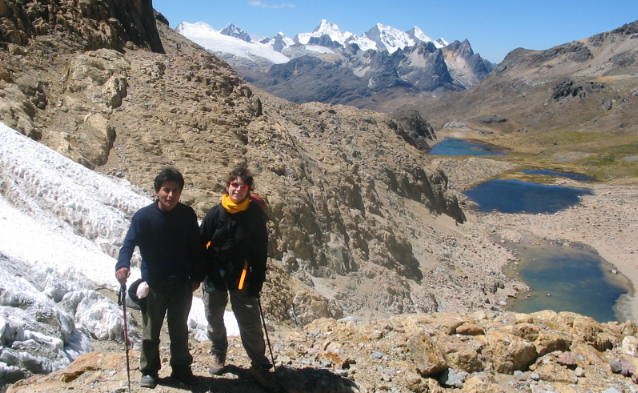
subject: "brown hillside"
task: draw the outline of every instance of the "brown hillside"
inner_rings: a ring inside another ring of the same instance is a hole
[[[426,123],[397,121],[384,114],[319,104],[294,105],[252,89],[227,65],[159,22],[156,31],[139,30],[135,36],[123,27],[128,19],[118,19],[119,2],[87,2],[75,9],[74,2],[58,0],[46,6],[34,2],[20,8],[17,2],[2,2],[2,51],[0,113],[2,121],[91,169],[126,179],[149,192],[152,179],[161,166],[174,165],[183,171],[188,182],[182,200],[196,208],[200,217],[217,202],[221,190],[220,181],[234,164],[247,160],[256,174],[257,191],[267,198],[271,206],[271,255],[281,274],[295,276],[299,281],[282,280],[294,296],[281,296],[280,318],[287,319],[291,305],[308,321],[317,316],[337,316],[346,313],[392,313],[492,307],[512,289],[495,265],[485,268],[480,254],[449,254],[448,248],[476,241],[470,237],[455,239],[459,232],[444,220],[465,220],[454,193],[449,192],[446,176],[431,166],[428,157],[405,140],[429,127]],[[150,44],[136,37],[159,35],[164,53],[149,51]],[[484,289],[502,287],[502,294]],[[138,15],[136,7],[130,6],[130,15]],[[479,275],[485,280],[468,280]],[[408,130],[406,123],[419,129]]]

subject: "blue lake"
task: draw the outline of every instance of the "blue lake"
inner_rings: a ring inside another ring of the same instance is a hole
[[[514,179],[494,179],[480,184],[464,193],[478,204],[479,211],[497,211],[505,213],[553,213],[579,203],[581,196],[591,194],[592,190],[585,188],[569,187],[528,182]]]
[[[590,316],[600,322],[616,320],[622,320],[615,306],[620,296],[629,292],[629,283],[623,276],[610,273],[612,266],[598,256],[595,252],[584,249],[577,249],[570,247],[548,247],[526,249],[521,254],[522,263],[518,271],[519,277],[533,289],[529,297],[510,303],[509,310],[528,313],[547,309],[557,311],[570,311]]]
[[[631,291],[631,285],[624,276],[609,273],[612,267],[597,254],[585,247],[565,247],[548,244],[543,246],[523,248],[519,244],[520,265],[515,267],[514,274],[532,288],[531,293],[523,299],[518,299],[508,305],[509,310],[528,313],[547,309],[557,311],[570,311],[590,316],[601,322],[621,319],[616,306],[620,297]],[[479,210],[487,212],[494,210],[505,213],[554,213],[579,203],[581,197],[592,193],[591,189],[538,183],[512,179],[497,179],[485,182],[465,192],[470,199],[477,203]],[[458,139],[448,138],[433,147],[429,154],[452,156],[488,156],[503,155],[504,151],[491,145]],[[525,174],[567,178],[579,181],[588,181],[592,179],[585,175],[546,169],[529,169],[521,171]]]
[[[447,138],[433,146],[429,153],[433,155],[454,156],[493,156],[502,155],[505,153],[496,146],[480,142],[454,138]]]

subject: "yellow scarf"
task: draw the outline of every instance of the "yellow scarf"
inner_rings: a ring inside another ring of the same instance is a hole
[[[233,214],[247,210],[251,201],[248,195],[242,202],[238,203],[233,202],[229,195],[223,194],[221,198],[221,205],[229,214]]]

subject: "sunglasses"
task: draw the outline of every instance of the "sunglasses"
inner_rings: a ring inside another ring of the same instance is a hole
[[[246,184],[241,184],[237,182],[231,182],[229,185],[234,188],[244,189],[248,188],[248,185]]]

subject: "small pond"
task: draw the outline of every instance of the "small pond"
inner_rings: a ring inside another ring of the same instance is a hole
[[[432,147],[428,154],[447,156],[493,156],[502,155],[506,152],[496,146],[490,144],[462,139],[452,138],[446,138]]]
[[[480,184],[464,193],[477,204],[480,211],[488,212],[494,210],[505,213],[553,213],[579,203],[581,196],[592,194],[591,190],[586,188],[570,187],[529,182],[515,179],[494,179]]]
[[[510,303],[508,308],[513,311],[528,313],[547,309],[557,311],[570,311],[589,316],[600,322],[625,319],[616,305],[620,297],[630,291],[629,281],[623,275],[611,273],[613,266],[604,260],[595,252],[585,247],[544,246],[524,249],[520,254],[522,263],[517,268],[516,274],[533,289],[529,296]]]

